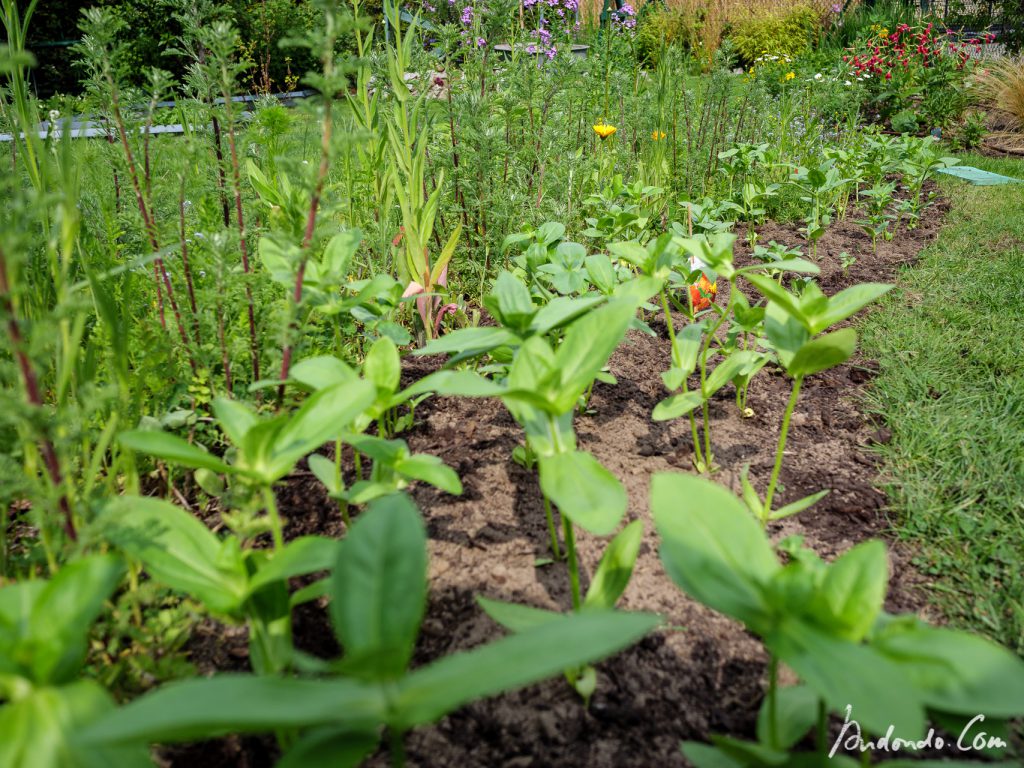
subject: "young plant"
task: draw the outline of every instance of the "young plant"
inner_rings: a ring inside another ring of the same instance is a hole
[[[393,765],[404,766],[404,735],[414,728],[431,723],[469,702],[523,686],[596,661],[635,642],[656,626],[657,617],[600,609],[563,617],[522,633],[409,670],[426,605],[427,589],[426,530],[414,503],[400,494],[375,501],[341,542],[327,586],[333,627],[345,655],[338,662],[319,664],[319,678],[240,675],[223,675],[170,683],[104,717],[83,734],[83,743],[90,746],[197,740],[227,733],[276,732],[286,751],[278,766],[357,765],[377,748],[383,734],[387,736]]]
[[[713,317],[688,326],[684,333],[680,333],[673,344],[673,366],[662,377],[670,391],[681,388],[683,393],[672,395],[658,403],[652,413],[652,418],[657,421],[669,420],[690,414],[695,466],[700,473],[714,471],[710,425],[709,402],[715,393],[738,376],[749,376],[761,355],[751,349],[732,349],[721,344],[717,337],[718,331],[731,316],[739,294],[735,281],[741,276],[749,278],[759,270],[782,269],[795,272],[814,273],[819,269],[813,264],[796,258],[739,268],[733,265],[734,235],[726,233],[689,239],[676,238],[679,245],[684,251],[692,254],[719,277],[729,281],[730,299],[724,308],[711,304]],[[701,407],[703,419],[703,451],[699,441],[693,412]],[[699,369],[700,387],[689,391],[685,386],[686,379]],[[713,370],[709,372],[709,363],[717,356],[723,356]],[[762,275],[763,279],[775,282]]]
[[[615,530],[626,511],[627,497],[621,482],[589,453],[577,449],[573,418],[577,404],[607,363],[628,329],[636,311],[636,302],[629,298],[618,298],[576,320],[568,327],[560,344],[556,347],[540,336],[529,337],[516,352],[505,380],[500,384],[479,377],[474,389],[461,385],[449,388],[444,380],[436,381],[435,391],[441,394],[500,397],[511,414],[524,429],[530,464],[537,463],[553,555],[561,556],[551,504],[561,511],[574,610],[581,606],[580,584],[573,525],[578,525],[594,535],[607,535]],[[528,300],[528,290],[517,282],[523,303]]]
[[[219,475],[227,476],[238,483],[242,509],[225,515],[225,522],[238,531],[250,536],[270,529],[275,550],[284,546],[283,527],[273,489],[274,484],[294,470],[298,461],[331,439],[339,436],[375,401],[375,388],[368,382],[357,378],[313,393],[295,413],[282,413],[269,418],[261,418],[249,407],[237,401],[219,398],[213,401],[213,412],[221,429],[234,448],[223,459],[175,435],[153,430],[134,430],[120,434],[119,441],[124,447],[154,456],[172,464],[197,470],[197,482],[214,494],[223,493],[224,487]],[[266,522],[255,518],[259,508],[266,510]]]
[[[422,333],[428,341],[434,337],[434,316],[438,293],[447,287],[448,264],[455,252],[462,230],[462,224],[457,225],[436,257],[430,258],[430,242],[434,234],[439,205],[444,186],[444,171],[440,172],[437,179],[428,185],[426,152],[431,133],[430,116],[427,101],[429,91],[423,88],[417,96],[411,91],[404,75],[412,69],[411,62],[416,36],[411,26],[403,31],[399,5],[388,0],[383,7],[393,38],[387,46],[387,60],[391,89],[395,96],[391,112],[387,117],[387,133],[389,145],[390,181],[402,215],[402,229],[396,243],[402,254],[396,261],[398,279],[406,286],[406,296],[416,296],[417,309],[422,322]]]
[[[742,478],[744,500],[765,529],[769,521],[776,520],[801,512],[825,496],[828,490],[813,494],[773,511],[772,504],[782,466],[790,422],[805,377],[839,365],[851,357],[856,347],[856,333],[851,327],[827,333],[828,329],[855,314],[890,290],[893,285],[868,283],[852,286],[831,297],[825,296],[815,282],[807,282],[800,296],[791,293],[767,276],[752,274],[746,277],[768,300],[764,320],[765,335],[781,366],[792,379],[793,383],[781,426],[773,469],[763,500],[758,495],[744,472]]]
[[[885,546],[877,540],[858,544],[829,565],[791,539],[781,545],[789,559],[780,563],[764,530],[751,517],[742,502],[725,489],[706,480],[681,474],[660,473],[652,478],[651,506],[661,541],[661,557],[671,578],[694,599],[742,623],[763,641],[769,653],[769,685],[757,724],[758,743],[712,736],[714,747],[692,742],[683,743],[684,754],[698,768],[727,765],[754,768],[778,765],[828,765],[837,748],[851,743],[845,730],[835,746],[828,743],[828,714],[843,713],[868,735],[896,734],[906,740],[924,740],[927,719],[960,733],[970,719],[984,714],[986,730],[999,732],[1005,720],[1024,713],[1024,663],[1011,652],[983,638],[961,631],[933,627],[912,616],[890,616],[883,611],[888,583],[888,564]],[[812,728],[817,735],[817,754],[789,754]],[[784,663],[802,680],[799,686],[779,687],[779,666]],[[858,764],[842,754],[834,762],[845,767]]]
[[[826,160],[815,168],[795,167],[790,180],[803,194],[800,198],[810,206],[803,231],[812,248],[812,256],[816,259],[817,255],[816,246],[818,240],[823,236],[831,222],[831,195],[850,182],[847,178],[843,178],[833,161]]]

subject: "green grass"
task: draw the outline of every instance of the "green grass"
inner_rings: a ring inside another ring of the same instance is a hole
[[[881,362],[881,373],[869,395],[869,408],[884,418],[892,430],[892,441],[881,449],[896,533],[917,547],[916,566],[927,576],[939,605],[954,623],[972,627],[1024,653],[1024,185],[978,188],[961,181],[945,180],[941,182],[953,208],[937,241],[925,250],[919,263],[900,274],[900,289],[888,299],[886,311],[874,313],[863,325],[863,352]],[[963,163],[1024,179],[1024,162],[966,156]]]

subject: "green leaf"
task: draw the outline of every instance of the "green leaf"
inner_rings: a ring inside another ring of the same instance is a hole
[[[461,482],[455,470],[443,463],[441,459],[435,456],[426,454],[416,454],[398,461],[395,466],[395,470],[405,477],[425,482],[452,495],[461,495],[463,488]]]
[[[743,272],[749,270],[779,270],[803,274],[820,274],[820,267],[816,264],[801,258],[790,258],[779,260],[766,262],[749,267],[738,271]]]
[[[783,766],[790,768],[790,755],[760,743],[756,743],[720,735],[712,735],[711,739],[720,752],[741,761],[741,764],[756,766],[762,768],[773,766]]]
[[[739,761],[722,752],[714,746],[698,742],[688,741],[682,743],[682,751],[686,758],[697,768],[748,768],[747,764]]]
[[[304,359],[291,368],[290,377],[313,390],[317,390],[338,384],[352,381],[358,378],[356,372],[348,364],[333,356],[325,355]]]
[[[253,593],[272,583],[286,581],[294,577],[327,570],[333,567],[337,559],[339,544],[338,540],[317,536],[305,536],[288,542],[283,548],[275,552],[265,564],[261,565],[251,579],[249,590]]]
[[[132,450],[151,455],[169,462],[195,469],[204,468],[223,474],[231,474],[235,471],[220,459],[174,435],[152,430],[131,430],[120,434],[117,439],[121,445]]]
[[[617,283],[616,276],[611,261],[604,253],[587,256],[585,260],[585,265],[590,282],[600,291],[606,294],[611,292]]]
[[[750,274],[745,277],[753,285],[768,299],[771,304],[775,304],[791,317],[805,327],[807,331],[811,332],[810,322],[803,311],[798,298],[781,286],[773,279],[765,275]]]
[[[80,729],[115,709],[112,697],[94,680],[82,680],[59,688],[37,688],[15,701],[0,706],[0,764],[7,768],[131,768],[153,767],[145,744],[139,743],[114,747],[77,744],[76,735]]]
[[[824,699],[832,711],[845,712],[847,706],[852,707],[852,717],[871,733],[882,734],[892,725],[901,738],[919,740],[923,735],[925,722],[923,705],[919,694],[908,675],[900,666],[872,648],[829,635],[805,621],[792,617],[785,617],[763,635],[768,648],[795,671],[805,683]]]
[[[736,350],[716,365],[714,369],[707,377],[703,390],[703,395],[705,399],[709,398],[737,375],[749,364],[757,359],[757,353],[749,350]]]
[[[660,618],[649,614],[602,611],[589,611],[562,617],[528,631],[508,637],[467,652],[455,654],[415,671],[399,683],[390,725],[401,730],[433,722],[466,703],[524,686],[601,659],[631,645],[656,627]]]
[[[110,501],[97,521],[97,528],[101,535],[132,557],[142,562],[151,578],[175,590],[198,599],[212,612],[230,615],[236,614],[248,593],[248,578],[239,548],[229,549],[199,520],[181,508],[160,499],[125,496]]]
[[[863,283],[849,287],[829,299],[824,312],[813,317],[810,329],[813,334],[817,334],[835,324],[851,316],[879,298],[894,287],[892,284]]]
[[[571,410],[597,374],[606,364],[626,333],[631,320],[636,315],[636,306],[631,300],[617,299],[575,321],[568,328],[564,337],[555,354],[555,366],[559,369],[561,378],[561,389],[554,403],[560,412]]]
[[[389,337],[380,337],[373,344],[367,354],[362,367],[363,374],[366,379],[377,387],[379,391],[386,393],[394,392],[399,387],[401,372],[401,363],[397,346]]]
[[[812,604],[812,612],[822,617],[822,624],[831,632],[851,641],[859,642],[866,636],[882,610],[887,590],[889,577],[888,562],[885,545],[881,541],[873,540],[856,545],[838,558],[828,567],[823,581]]]
[[[307,458],[307,463],[310,469],[316,477],[325,487],[329,494],[337,493],[342,489],[339,481],[337,469],[334,461],[320,454],[310,454]]]
[[[769,343],[777,355],[780,363],[786,369],[796,353],[810,339],[810,333],[798,320],[789,314],[777,304],[773,302],[769,302],[766,308],[764,322],[765,333]]]
[[[657,421],[665,421],[681,417],[701,406],[703,399],[700,392],[695,390],[690,391],[665,398],[656,405],[652,412],[652,420]]]
[[[340,281],[344,280],[348,274],[351,264],[362,238],[362,232],[358,229],[342,230],[330,239],[323,253],[322,262],[335,280]]]
[[[856,333],[852,328],[845,328],[840,330],[811,339],[802,345],[785,366],[788,373],[794,377],[804,377],[839,365],[851,357],[855,350],[857,338]]]
[[[643,535],[643,522],[637,519],[625,527],[607,546],[586,594],[584,604],[587,608],[613,608],[627,587],[638,555]]]
[[[104,716],[81,734],[83,744],[112,744],[138,741],[168,743],[193,741],[237,733],[275,732],[333,724],[368,729],[376,727],[385,720],[386,700],[382,689],[351,679],[312,680],[244,675],[219,675],[169,683]]]
[[[419,356],[439,354],[464,353],[473,350],[479,354],[504,345],[518,342],[519,338],[516,334],[505,328],[499,327],[476,327],[458,329],[430,341],[420,349],[414,350],[413,354]]]
[[[830,490],[826,489],[809,495],[775,510],[773,510],[769,516],[769,520],[776,521],[797,514],[812,506],[829,494]]]
[[[646,302],[659,293],[664,286],[666,280],[647,276],[641,275],[632,279],[617,285],[612,294],[613,298],[623,298],[638,304]]]
[[[777,687],[777,702],[778,746],[782,749],[789,749],[802,739],[817,722],[819,697],[812,689],[805,685]],[[770,732],[770,696],[766,696],[758,713],[756,732],[758,741],[763,744],[768,744],[774,741]]]
[[[420,394],[431,392],[443,396],[466,397],[498,397],[505,393],[505,388],[491,380],[472,371],[463,371],[441,370],[425,377],[401,392],[393,399],[392,405],[404,402]]]
[[[607,535],[615,530],[626,511],[627,503],[626,492],[619,480],[590,453],[577,451],[542,456],[538,459],[541,490],[547,498],[557,506],[560,511],[574,523],[597,536]]]
[[[295,413],[291,414],[273,440],[270,463],[266,470],[266,479],[273,481],[287,475],[301,458],[317,449],[327,441],[340,435],[364,411],[373,403],[376,397],[375,386],[361,379],[321,389],[311,395]]]
[[[26,678],[39,685],[68,682],[78,676],[87,651],[87,637],[89,630],[120,581],[124,569],[119,559],[112,555],[95,555],[81,558],[66,564],[49,580],[30,580],[12,584],[0,589],[0,675],[7,673]]]
[[[477,595],[477,602],[489,617],[502,626],[512,632],[517,633],[524,632],[549,623],[565,615],[555,611],[514,603],[493,600]]]
[[[760,634],[770,624],[774,610],[767,600],[765,586],[780,568],[766,535],[742,502],[725,489],[705,479],[682,474],[658,473],[652,477],[651,505],[657,529],[662,539],[661,557],[671,578],[689,594],[710,607],[745,623]]]
[[[431,286],[437,285],[456,249],[462,230],[462,225],[460,222],[450,236],[434,263],[430,275]]]
[[[503,270],[496,279],[492,292],[500,311],[502,325],[517,330],[524,330],[530,323],[537,311],[528,288],[517,278],[509,272]]]
[[[978,714],[1001,718],[1016,718],[1024,714],[1024,661],[1007,649],[979,636],[964,631],[933,627],[919,622],[910,623],[894,622],[872,639],[872,645],[888,658],[896,661],[913,682],[926,704],[936,710],[973,717]]]
[[[426,605],[427,587],[426,533],[421,517],[412,501],[401,493],[374,501],[366,512],[359,517],[340,546],[340,552],[332,579],[331,615],[335,629],[345,651],[345,666],[349,673],[370,680],[382,680],[400,677],[408,666]]]
[[[607,248],[611,254],[632,264],[637,267],[643,269],[648,261],[649,254],[646,248],[639,243],[634,241],[616,242],[608,244]]]
[[[237,446],[243,442],[245,435],[251,427],[257,423],[258,419],[255,413],[246,405],[238,401],[218,396],[212,403],[213,412],[221,428],[230,441]]]
[[[330,726],[316,729],[306,734],[276,763],[275,768],[357,768],[369,757],[379,744],[380,736],[375,732],[353,731],[347,728],[334,728]]]
[[[681,371],[685,376],[689,376],[696,369],[705,327],[704,322],[693,322],[686,325],[676,334],[674,343],[672,347],[672,360],[673,366]]]
[[[558,296],[547,303],[537,312],[529,326],[530,331],[537,334],[547,334],[552,330],[563,326],[571,322],[605,301],[604,296],[577,298],[565,296]]]
[[[742,492],[742,499],[752,514],[759,520],[763,518],[764,510],[764,504],[749,478],[749,472],[750,464],[745,464],[740,472],[740,476]]]

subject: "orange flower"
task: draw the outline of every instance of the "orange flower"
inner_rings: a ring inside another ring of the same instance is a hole
[[[706,276],[702,273],[698,283],[690,286],[690,295],[694,312],[702,311],[709,308],[714,301],[717,293],[717,284],[708,280]]]

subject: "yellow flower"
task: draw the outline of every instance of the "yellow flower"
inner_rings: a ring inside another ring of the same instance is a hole
[[[787,81],[791,80],[795,78],[795,74],[792,70],[784,76],[784,80]]]
[[[881,28],[878,33],[878,37],[881,38],[888,36],[889,32],[890,31],[886,28]]]
[[[592,126],[596,134],[603,140],[614,134],[618,129],[614,126],[606,124],[602,121]]]
[[[665,139],[666,135],[664,131],[653,131],[651,136],[653,141],[657,141],[661,139]]]

